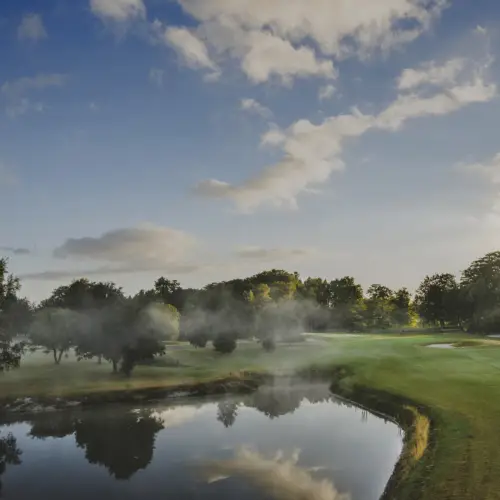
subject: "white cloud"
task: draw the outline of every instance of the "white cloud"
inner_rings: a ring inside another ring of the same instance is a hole
[[[447,4],[447,0],[349,0],[272,0],[178,0],[186,12],[199,22],[197,29],[198,37],[205,41],[209,53],[213,51],[221,57],[226,56],[239,62],[243,71],[253,83],[263,83],[276,75],[283,84],[291,84],[295,77],[314,76],[333,79],[336,75],[331,57],[339,59],[355,55],[364,57],[374,50],[387,50],[413,40],[429,27],[432,21],[438,17]],[[320,57],[312,47],[328,58]]]
[[[90,7],[92,12],[97,16],[104,20],[109,20],[119,22],[124,22],[136,18],[145,18],[146,14],[146,9],[143,0],[90,0]]]
[[[380,0],[375,2],[371,0],[310,0],[306,2],[302,0],[254,0],[250,2],[246,0],[178,0],[184,9],[200,22],[217,24],[220,31],[235,28],[239,28],[246,32],[269,30],[279,37],[297,43],[310,39],[316,42],[323,53],[331,55],[342,55],[352,48],[353,43],[364,49],[376,48],[382,44],[390,45],[402,38],[399,34],[405,31],[420,31],[428,28],[430,22],[439,15],[447,4],[446,0]],[[399,26],[401,20],[405,20],[414,25],[406,29]]]
[[[179,261],[189,251],[195,246],[195,239],[190,235],[182,231],[174,229],[146,224],[141,227],[112,230],[98,237],[86,237],[75,239],[69,239],[61,246],[54,250],[54,256],[58,258],[70,258],[85,259],[105,262],[144,266],[159,266]]]
[[[59,87],[64,85],[68,79],[67,75],[54,73],[55,74],[45,74],[41,73],[31,77],[23,77],[13,80],[5,82],[0,88],[0,92],[5,96],[12,97],[16,97],[22,95],[31,90],[41,90],[50,87]]]
[[[23,40],[27,40],[38,41],[47,38],[47,33],[43,23],[42,17],[40,14],[32,13],[24,15],[20,24],[17,31],[18,39]]]
[[[180,230],[147,224],[136,227],[113,230],[96,237],[70,238],[52,252],[55,259],[69,260],[73,262],[95,262],[99,266],[91,268],[60,269],[22,275],[23,279],[42,280],[58,280],[80,276],[96,276],[126,274],[151,271],[161,271],[177,275],[195,272],[204,267],[198,262],[191,262],[186,259],[196,250],[197,242],[193,236]]]
[[[33,77],[24,77],[9,81],[4,82],[0,88],[0,95],[5,102],[5,110],[7,115],[13,119],[30,111],[42,112],[48,107],[43,103],[38,101],[33,103],[26,95],[33,91],[41,91],[47,88],[54,87],[61,87],[66,83],[68,76],[63,74],[38,74]]]
[[[500,152],[493,157],[483,162],[479,162],[466,164],[461,164],[456,167],[464,172],[475,176],[485,180],[493,184],[500,184]]]
[[[235,253],[238,258],[248,260],[263,262],[269,262],[273,261],[280,262],[308,258],[310,258],[318,254],[314,248],[264,248],[256,246],[246,246],[236,249]]]
[[[267,81],[274,75],[278,76],[284,84],[289,85],[292,81],[293,77],[314,76],[329,78],[335,78],[336,74],[332,61],[318,58],[312,49],[304,46],[296,48],[288,41],[266,32],[253,31],[246,36],[247,51],[241,62],[241,68],[253,83],[263,83]]]
[[[168,27],[163,34],[164,41],[177,51],[182,58],[186,65],[192,68],[200,68],[209,69],[216,74],[220,71],[210,57],[207,48],[204,43],[186,28]]]
[[[151,68],[149,74],[149,81],[159,87],[163,87],[164,70],[157,68]]]
[[[307,120],[299,120],[286,130],[272,129],[262,137],[261,144],[273,146],[281,148],[283,155],[279,162],[271,165],[239,185],[233,185],[213,179],[202,182],[196,186],[195,191],[204,197],[229,199],[233,201],[241,212],[250,212],[263,205],[296,208],[298,195],[326,182],[334,171],[342,170],[344,166],[341,156],[346,139],[359,137],[371,129],[398,130],[408,119],[429,116],[445,115],[470,104],[487,102],[496,96],[496,85],[484,83],[483,75],[475,71],[468,83],[443,90],[429,97],[413,94],[400,95],[377,115],[366,115],[355,109],[349,114],[329,117],[320,124],[316,125]]]
[[[487,35],[488,33],[488,29],[480,25],[479,25],[477,26],[476,27],[474,31],[478,34],[481,35]]]
[[[464,69],[466,61],[460,58],[456,58],[448,61],[443,65],[438,65],[434,61],[427,63],[416,69],[405,69],[398,80],[398,89],[405,90],[413,89],[422,85],[429,84],[439,86],[447,86],[456,83],[457,78]]]
[[[241,109],[247,111],[255,113],[265,118],[270,118],[273,114],[270,109],[264,106],[256,100],[252,98],[246,98],[241,100]]]
[[[323,86],[319,89],[318,93],[318,97],[320,101],[331,99],[334,95],[337,89],[333,86],[335,85],[328,84],[330,85]]]

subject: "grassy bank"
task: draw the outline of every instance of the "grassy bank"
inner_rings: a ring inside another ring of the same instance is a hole
[[[153,366],[139,367],[129,381],[112,375],[108,364],[99,365],[94,361],[77,362],[73,359],[64,359],[62,365],[55,366],[40,352],[26,360],[21,370],[1,375],[0,398],[16,396],[65,396],[118,390],[166,386],[207,381],[242,372],[291,371],[312,365],[326,371],[335,366],[346,367],[345,375],[338,383],[343,394],[365,401],[370,394],[374,404],[378,398],[385,403],[391,400],[402,408],[406,401],[421,407],[431,420],[430,446],[424,452],[427,437],[426,426],[428,422],[424,415],[417,415],[414,439],[407,451],[416,465],[402,483],[396,485],[397,499],[427,499],[490,500],[500,498],[500,439],[497,430],[500,420],[500,341],[487,341],[483,343],[460,343],[463,347],[455,349],[432,349],[424,346],[437,342],[462,342],[466,337],[458,335],[373,336],[322,338],[315,342],[280,347],[272,354],[265,353],[257,345],[243,344],[230,356],[220,356],[211,349],[197,350],[179,344],[169,352],[169,362],[163,361]],[[174,359],[178,366],[168,366]]]

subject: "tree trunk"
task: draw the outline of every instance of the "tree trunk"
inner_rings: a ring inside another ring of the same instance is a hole
[[[117,373],[118,371],[118,361],[117,361],[113,359],[112,361],[113,369],[113,373]]]
[[[62,350],[60,350],[58,357],[57,364],[60,364],[62,357],[64,351]]]
[[[97,361],[99,365],[102,364],[102,355],[98,355],[98,361]]]
[[[56,365],[59,364],[60,360],[58,360],[57,351],[56,349],[53,349],[53,353],[54,361]]]

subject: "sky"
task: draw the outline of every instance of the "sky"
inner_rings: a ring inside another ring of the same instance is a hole
[[[436,272],[460,273],[474,259],[500,247],[500,108],[499,91],[500,3],[494,0],[109,0],[1,0],[0,11],[0,255],[8,257],[10,271],[22,278],[22,294],[38,302],[58,286],[79,277],[116,282],[129,294],[150,286],[159,275],[179,280],[183,286],[198,286],[277,268],[330,279],[352,275],[365,287],[377,283],[414,290],[425,276]]]

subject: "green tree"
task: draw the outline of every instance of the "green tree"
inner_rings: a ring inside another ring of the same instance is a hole
[[[85,319],[78,313],[67,309],[55,308],[44,308],[36,312],[28,333],[32,343],[36,346],[40,346],[53,353],[54,360],[55,364],[60,364],[63,354],[68,351],[73,346],[79,330],[84,324]]]
[[[447,273],[443,273],[430,276],[426,276],[416,292],[415,303],[418,312],[421,317],[427,324],[438,325],[443,329],[448,322],[456,322],[457,314],[458,285],[454,275]]]
[[[489,253],[473,262],[462,274],[461,280],[462,300],[461,306],[469,326],[472,330],[486,332],[500,332],[500,251]]]
[[[391,300],[393,308],[392,311],[392,323],[401,327],[404,326],[408,326],[414,324],[415,320],[415,316],[410,292],[405,288],[401,288],[395,292]]]
[[[328,286],[328,304],[331,310],[331,316],[334,325],[351,331],[360,331],[365,329],[365,306],[363,298],[363,290],[361,286],[355,282],[353,277],[347,276],[343,278],[331,281]]]
[[[12,274],[8,273],[8,260],[2,258],[0,261],[0,371],[3,371],[19,367],[24,347],[24,344],[20,342],[14,342],[13,338],[20,333],[24,333],[31,318],[27,316],[22,316],[22,306],[29,303],[17,297],[20,288],[20,280]]]
[[[366,308],[367,320],[370,327],[374,329],[386,329],[391,327],[394,308],[393,301],[393,292],[387,287],[379,284],[375,284],[370,286],[367,292]]]

